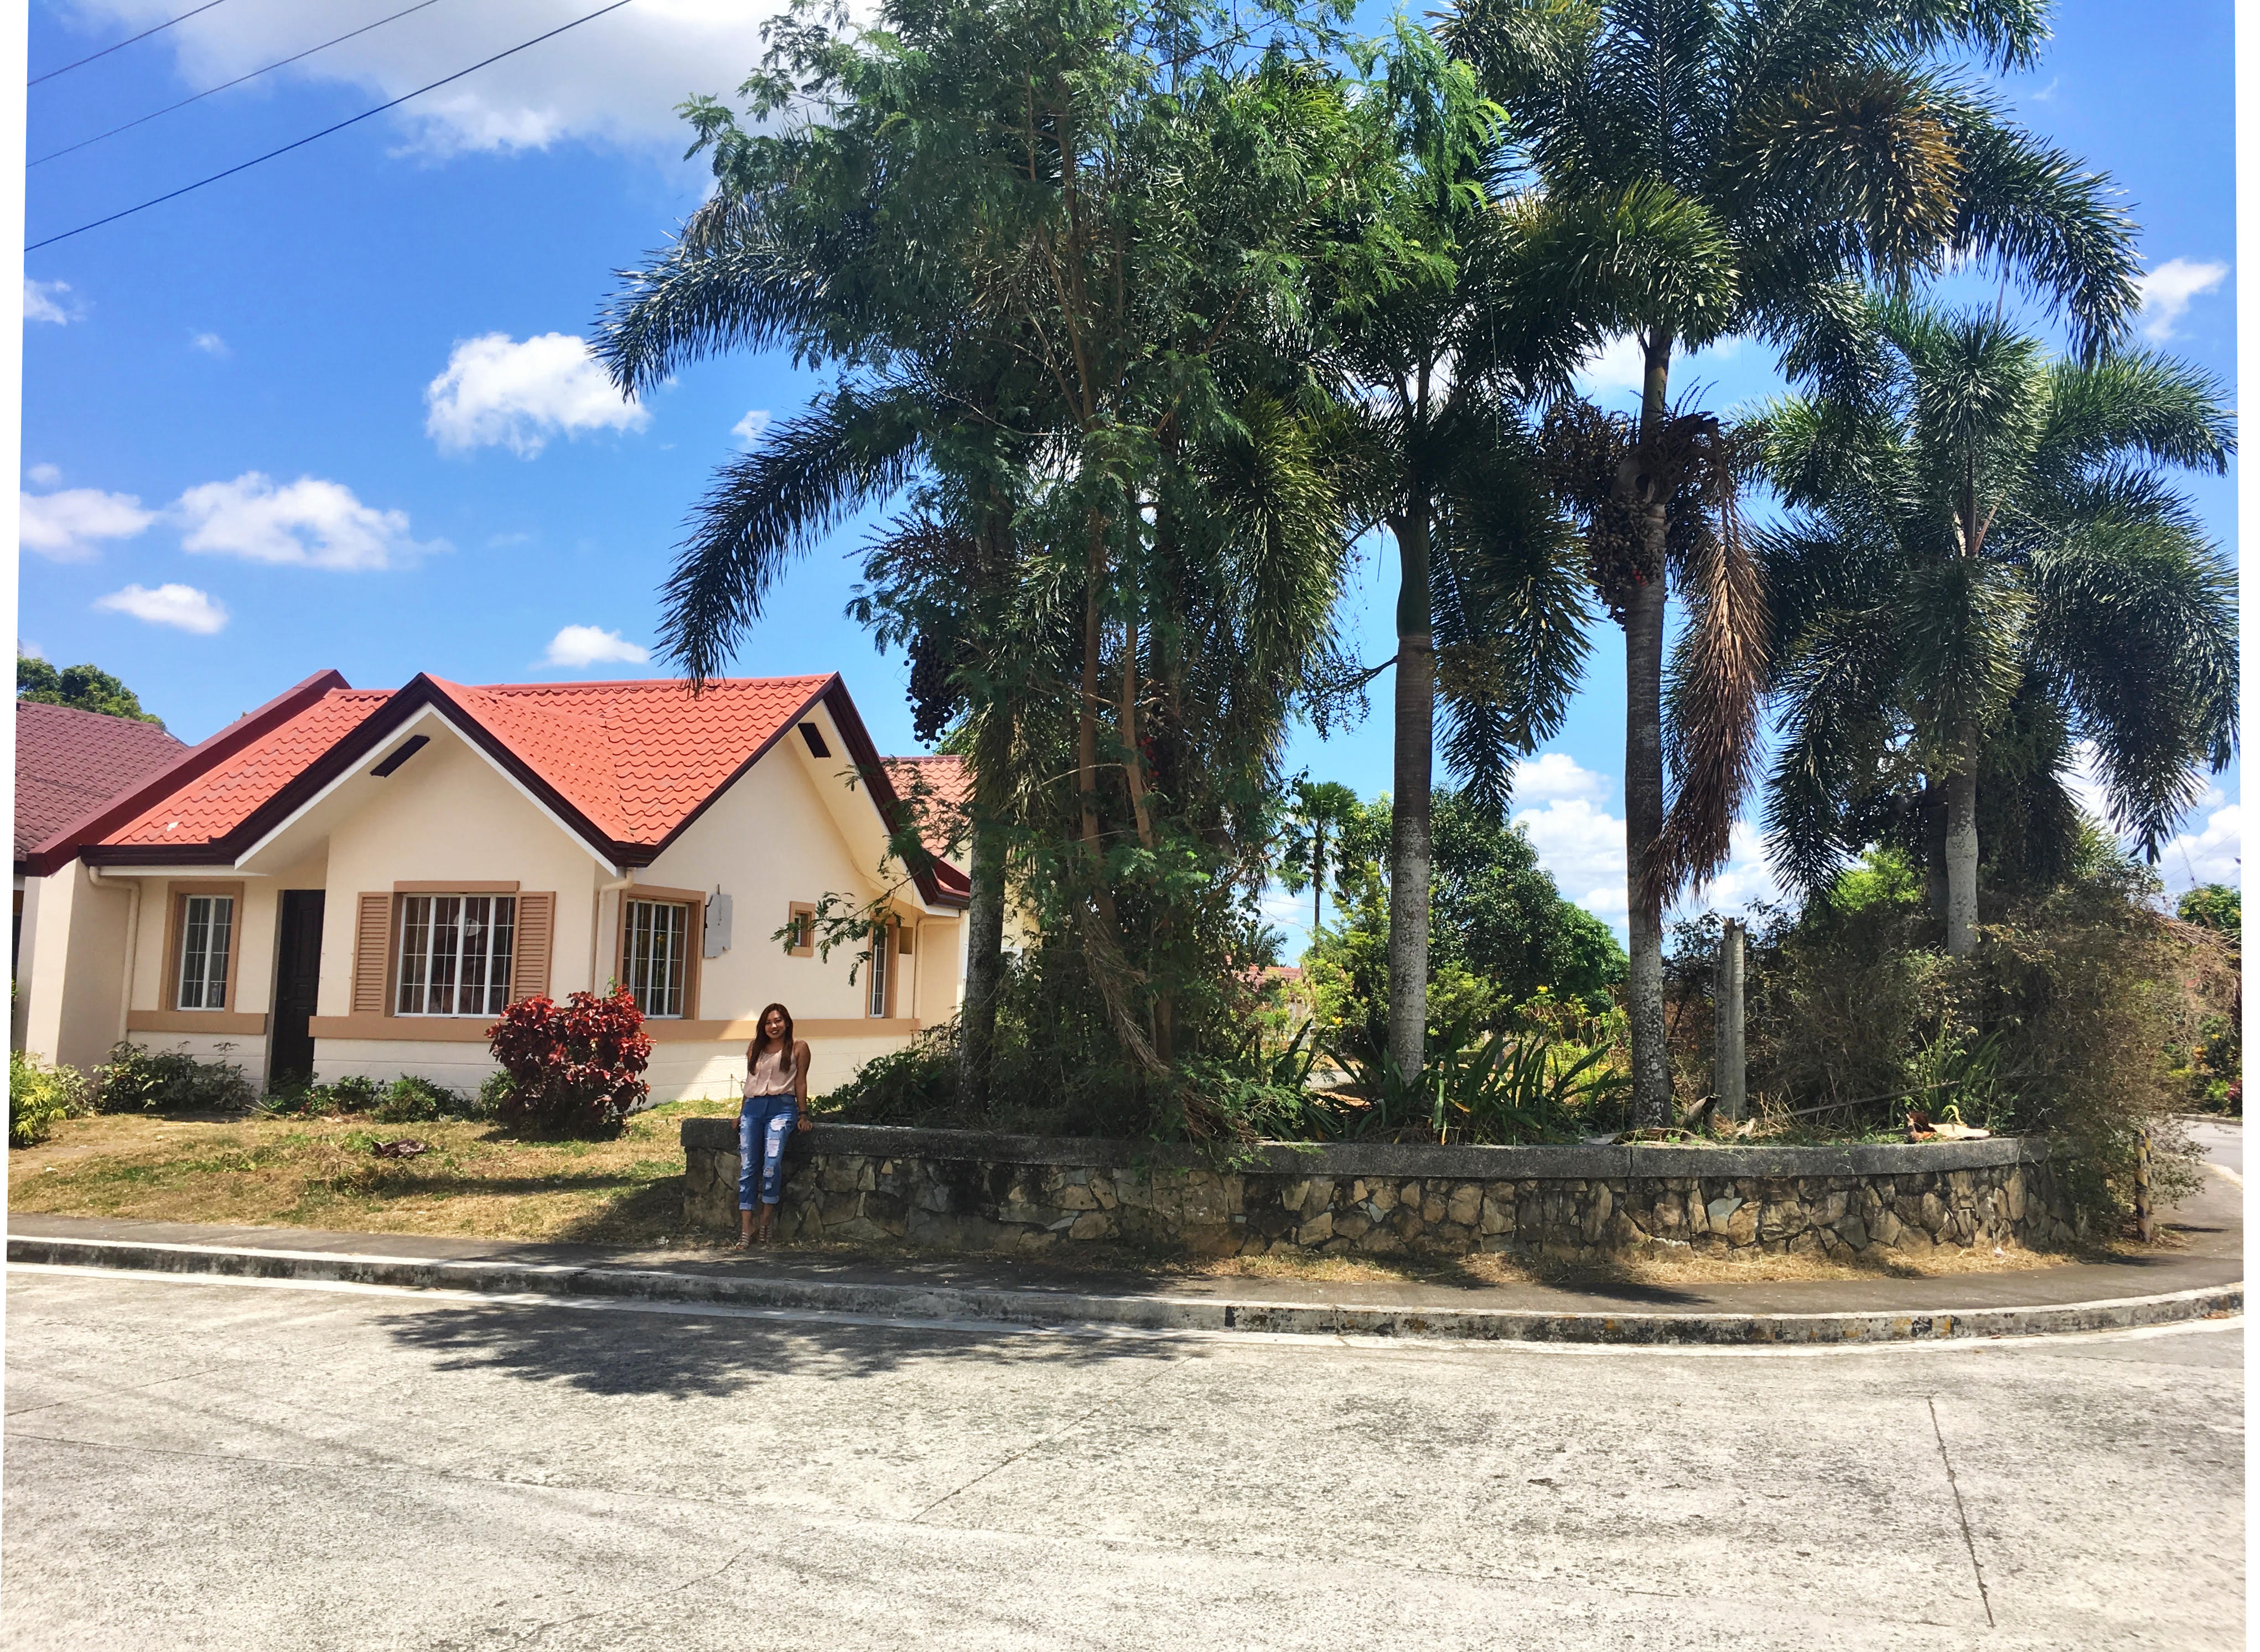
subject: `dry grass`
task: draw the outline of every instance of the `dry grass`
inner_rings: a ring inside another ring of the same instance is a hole
[[[639,1115],[615,1141],[594,1142],[525,1139],[490,1122],[444,1121],[386,1126],[359,1117],[211,1121],[111,1115],[63,1121],[47,1144],[10,1152],[10,1201],[12,1211],[170,1221],[642,1246],[668,1243],[680,1234],[683,1158],[677,1133],[681,1117],[717,1108],[684,1103]],[[406,1136],[429,1142],[432,1152],[403,1162],[375,1159],[372,1144]]]
[[[619,1139],[591,1143],[520,1137],[493,1123],[454,1121],[384,1126],[361,1117],[216,1121],[113,1115],[62,1121],[49,1142],[8,1155],[12,1211],[247,1226],[290,1226],[662,1249],[714,1250],[725,1237],[682,1228],[682,1118],[730,1111],[712,1102],[670,1105],[635,1117]],[[1896,1259],[1879,1267],[1779,1255],[1738,1262],[1698,1257],[1624,1262],[1604,1269],[1549,1268],[1491,1254],[1450,1258],[1273,1255],[1218,1259],[1170,1258],[1097,1246],[1075,1256],[1074,1265],[1158,1278],[1231,1278],[1490,1285],[1602,1280],[1656,1284],[1931,1277],[2049,1268],[2073,1258],[2017,1250],[1942,1253],[1935,1260]],[[428,1142],[433,1151],[404,1162],[375,1159],[372,1145],[404,1135]],[[904,1260],[921,1254],[898,1247],[821,1247],[826,1255]]]

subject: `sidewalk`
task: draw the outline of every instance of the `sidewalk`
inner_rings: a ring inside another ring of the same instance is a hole
[[[2137,1259],[1951,1277],[1670,1284],[1588,1281],[1571,1286],[1157,1276],[973,1256],[875,1262],[815,1254],[617,1250],[411,1235],[240,1228],[32,1214],[10,1219],[8,1256],[11,1262],[320,1280],[562,1297],[626,1298],[917,1319],[1309,1334],[1679,1344],[1756,1342],[1826,1343],[2031,1334],[2161,1323],[2242,1311],[2242,1190],[2216,1171],[2202,1194],[2168,1215],[2164,1226],[2181,1242]]]

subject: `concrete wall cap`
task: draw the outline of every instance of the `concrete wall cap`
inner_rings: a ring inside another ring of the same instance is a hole
[[[1683,1176],[1707,1179],[1906,1175],[2044,1161],[2049,1154],[2044,1140],[2005,1136],[1969,1141],[1813,1146],[1635,1144],[1499,1146],[1263,1143],[1237,1169],[1259,1174],[1435,1178],[1476,1181]],[[1213,1161],[1199,1148],[1181,1145],[1098,1138],[1024,1136],[983,1132],[819,1122],[794,1137],[797,1152],[1092,1169],[1212,1168]],[[683,1119],[680,1135],[683,1148],[735,1152],[738,1125],[727,1115]]]

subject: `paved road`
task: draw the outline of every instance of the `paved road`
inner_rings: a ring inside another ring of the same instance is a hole
[[[1819,1354],[1690,1354],[1055,1334],[11,1270],[0,1645],[44,1648],[1090,1647],[1927,1648],[2240,1648],[2243,1642],[2242,1323],[2117,1337]]]

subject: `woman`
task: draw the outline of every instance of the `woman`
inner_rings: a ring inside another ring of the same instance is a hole
[[[739,1248],[770,1242],[781,1192],[784,1149],[793,1128],[805,1125],[810,1047],[794,1038],[792,1017],[783,1004],[773,1003],[763,1009],[747,1053],[747,1071],[739,1129],[740,1170],[738,1198],[741,1220]],[[756,1225],[755,1191],[759,1182],[759,1219]]]

